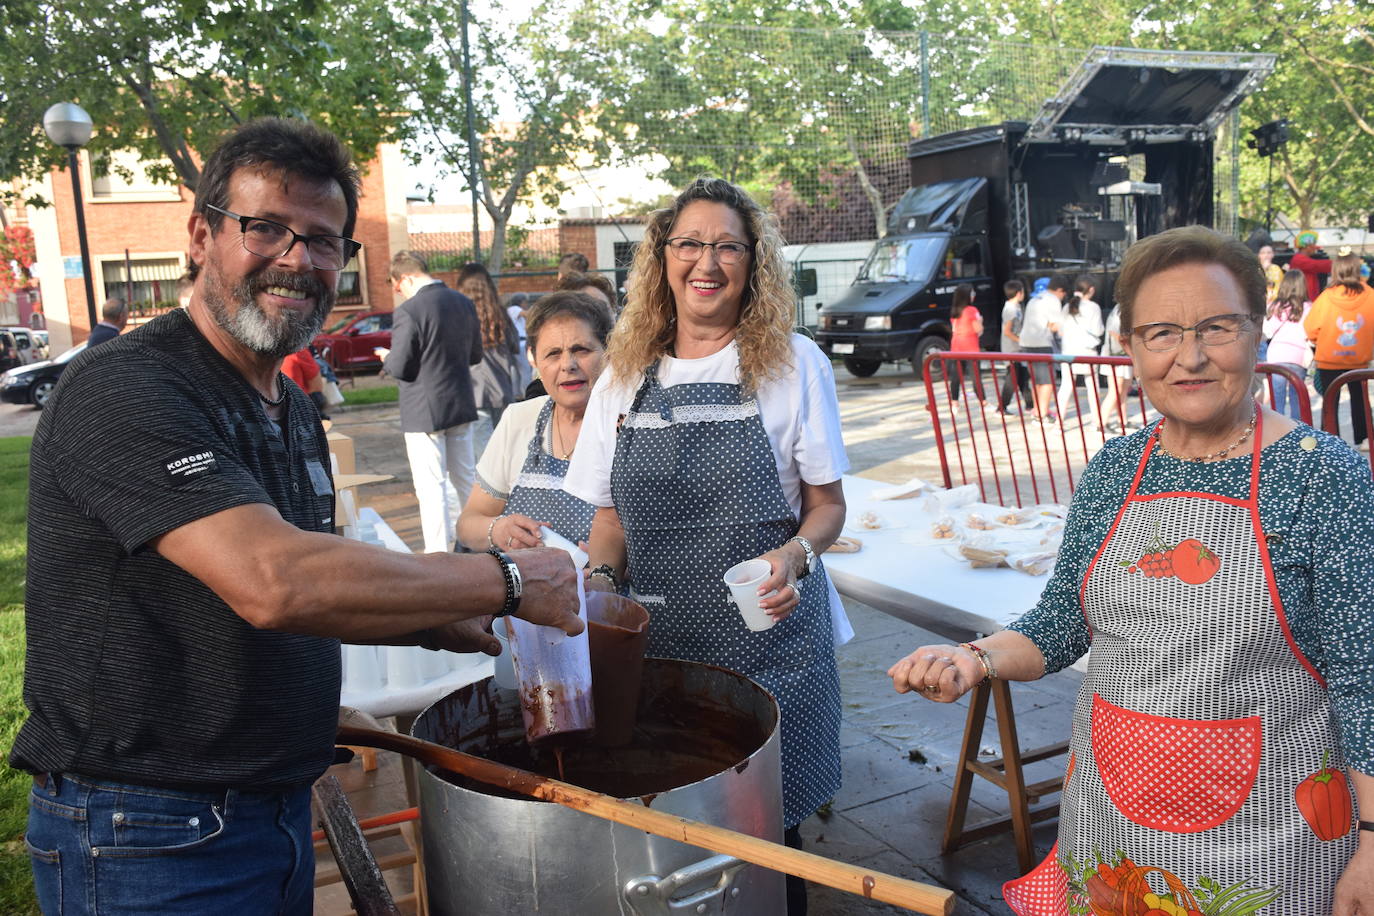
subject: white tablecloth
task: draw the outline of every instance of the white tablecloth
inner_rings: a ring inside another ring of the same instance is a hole
[[[869,495],[890,485],[858,477],[844,476],[843,482],[850,520],[868,509],[901,526],[861,532],[844,531],[862,541],[863,549],[853,554],[825,553],[824,562],[838,592],[954,641],[963,641],[1001,629],[1031,608],[1048,582],[1048,575],[1034,576],[1009,568],[974,569],[950,556],[941,544],[918,545],[902,541],[903,532],[927,532],[934,518],[923,510],[924,495],[904,500],[875,500]]]
[[[345,645],[343,681],[340,705],[355,707],[378,717],[414,714],[456,689],[490,676],[494,666],[493,658],[481,653],[462,654],[447,652],[434,652],[416,647],[358,646]],[[365,507],[359,511],[359,528],[366,529],[370,524],[382,546],[402,552],[409,552],[409,548],[381,518],[375,510]]]

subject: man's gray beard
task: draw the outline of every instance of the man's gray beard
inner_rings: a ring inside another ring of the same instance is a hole
[[[224,287],[218,282],[207,283],[204,291],[206,304],[217,325],[239,343],[258,355],[274,359],[280,359],[305,347],[320,331],[336,300],[336,293],[312,278],[303,278],[299,275],[274,272],[266,272],[239,282],[228,295],[239,307],[231,314],[225,297],[220,294]],[[315,307],[306,315],[290,309],[283,309],[279,318],[274,319],[265,313],[256,301],[254,294],[271,286],[280,286],[304,291],[315,299]]]

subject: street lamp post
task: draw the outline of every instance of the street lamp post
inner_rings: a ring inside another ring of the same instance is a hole
[[[89,253],[79,173],[78,151],[89,141],[92,133],[93,123],[86,111],[74,103],[64,102],[52,105],[44,114],[43,126],[50,140],[68,151],[68,162],[72,181],[77,225],[90,329],[94,329],[97,323],[91,261]]]

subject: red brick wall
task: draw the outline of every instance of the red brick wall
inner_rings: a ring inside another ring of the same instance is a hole
[[[577,252],[586,256],[591,267],[596,267],[597,246],[596,241],[596,228],[595,224],[573,225],[562,224],[559,228],[560,239],[559,244],[560,253],[565,254]]]
[[[389,267],[391,256],[382,171],[375,160],[368,165],[363,178],[357,223],[353,237],[363,244],[365,309],[390,311],[393,307],[394,299],[389,277]],[[395,176],[394,180],[401,180],[401,176]]]
[[[503,296],[515,292],[549,292],[555,289],[557,277],[554,271],[524,273],[517,272],[505,273],[496,278],[499,293]],[[457,271],[440,271],[433,274],[435,278],[440,279],[451,288],[457,289]]]
[[[193,197],[187,189],[179,188],[180,201],[152,202],[96,202],[91,199],[88,185],[83,181],[82,192],[89,248],[93,261],[102,257],[121,256],[127,246],[132,257],[147,252],[185,252],[187,243],[187,223]],[[80,257],[70,172],[64,170],[51,174],[61,252],[64,257]],[[73,341],[83,341],[89,332],[84,281],[78,278],[64,280],[69,307]],[[100,296],[98,268],[93,265],[92,281],[97,299],[95,306],[99,321]]]

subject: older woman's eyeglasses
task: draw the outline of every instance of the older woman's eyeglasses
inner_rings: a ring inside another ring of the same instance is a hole
[[[665,243],[666,248],[676,259],[687,262],[698,261],[706,248],[712,248],[717,261],[722,264],[731,265],[741,262],[750,252],[750,246],[740,242],[728,241],[709,243],[686,237],[669,238]]]
[[[1171,351],[1180,345],[1186,332],[1192,331],[1203,346],[1219,346],[1234,342],[1240,335],[1253,327],[1252,319],[1246,314],[1224,314],[1207,318],[1190,327],[1185,327],[1172,323],[1161,322],[1148,324],[1134,328],[1131,333],[1140,339],[1146,349],[1157,352]]]
[[[240,215],[207,203],[206,208],[240,222],[242,246],[252,254],[269,259],[284,257],[298,241],[303,243],[313,269],[340,271],[362,247],[360,243],[347,237],[328,235],[302,235],[279,223],[258,217]]]

